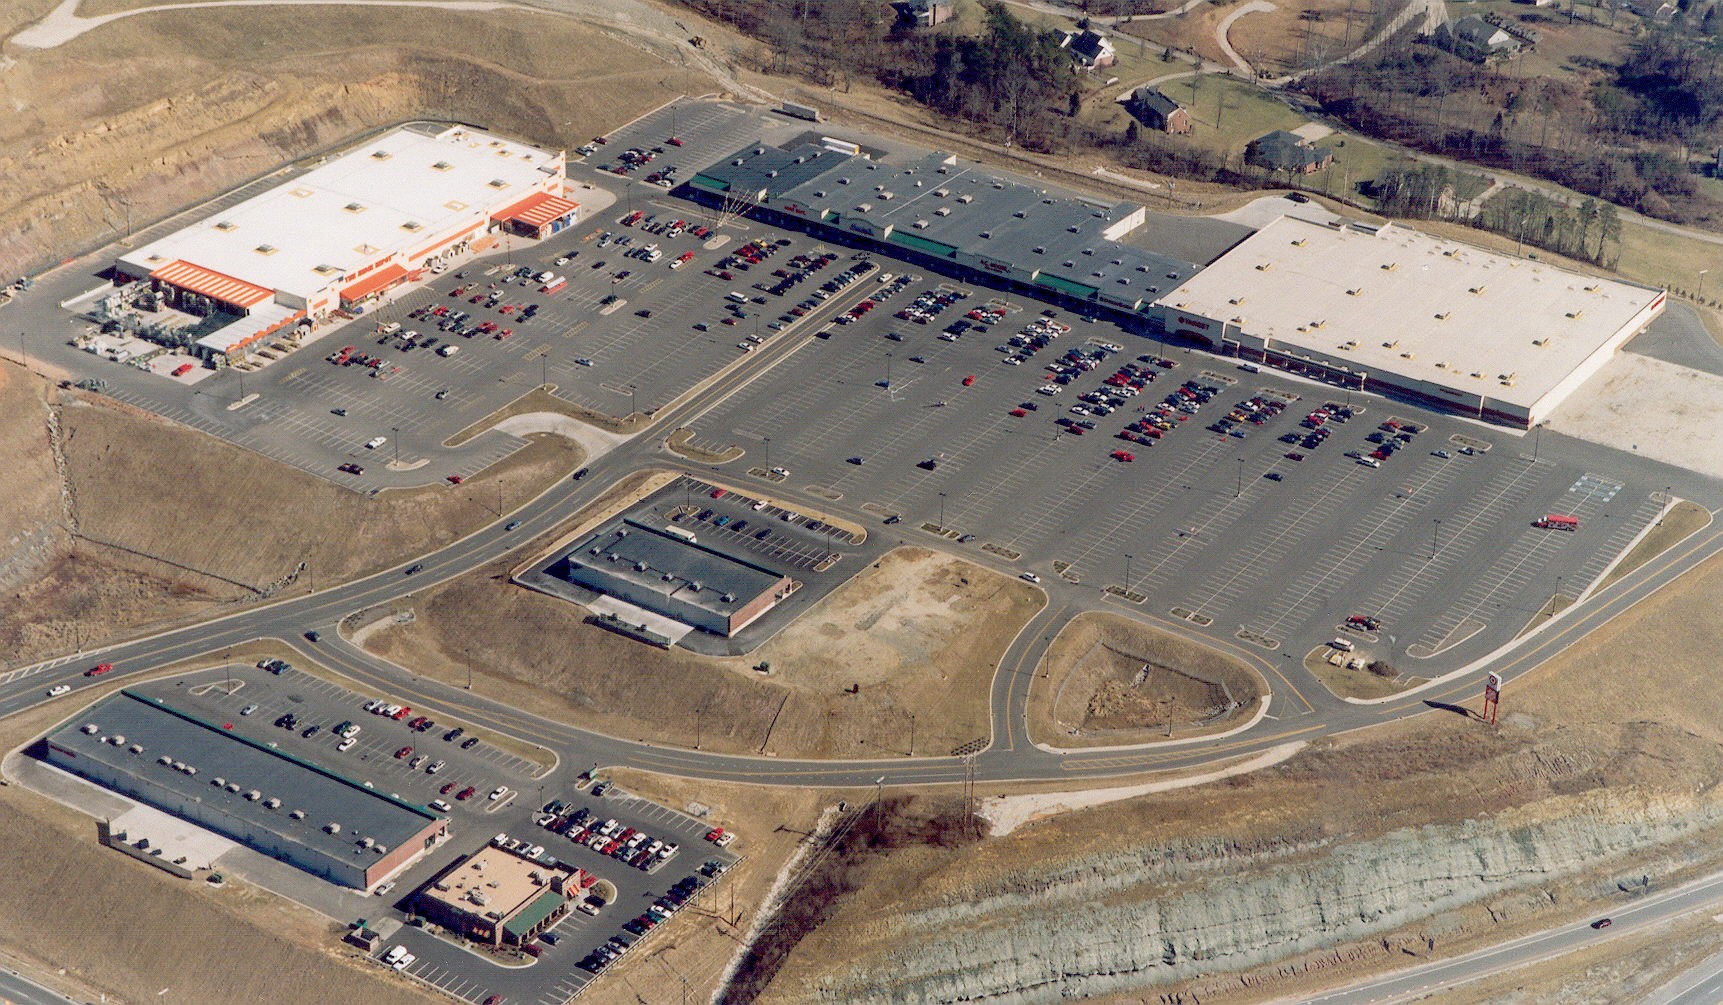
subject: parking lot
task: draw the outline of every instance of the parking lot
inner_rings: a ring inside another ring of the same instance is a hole
[[[693,817],[609,786],[600,794],[581,777],[591,765],[565,765],[547,776],[541,766],[488,742],[481,732],[469,729],[445,740],[455,723],[445,720],[423,729],[410,727],[423,712],[410,709],[395,717],[364,711],[364,703],[389,697],[362,692],[293,668],[280,673],[251,667],[212,671],[141,685],[137,690],[171,697],[175,706],[232,726],[232,731],[450,817],[451,839],[380,891],[365,919],[386,936],[378,955],[400,944],[414,955],[404,971],[458,998],[477,1003],[499,993],[509,1002],[563,1002],[603,970],[578,965],[619,934],[637,945],[653,940],[659,921],[641,937],[623,930],[655,903],[680,900],[668,914],[712,905],[717,876],[701,876],[701,891],[672,895],[672,888],[711,861],[721,865],[707,872],[722,873],[738,856],[705,840],[711,828]],[[599,878],[594,888],[616,897],[595,915],[573,910],[538,947],[539,956],[527,967],[505,967],[412,923],[409,895],[455,861],[500,836],[553,862],[559,860]],[[584,809],[594,824],[615,820],[614,836],[630,832],[612,853],[573,842],[581,827],[554,834],[546,825],[564,825]],[[674,848],[641,868],[629,862],[653,840]],[[345,722],[359,727],[346,750],[336,728]],[[279,892],[314,904],[329,899],[287,888]],[[291,883],[320,887],[321,881],[291,872]],[[631,855],[626,847],[636,834],[646,835]]]
[[[868,293],[880,304],[826,330],[787,362],[694,423],[698,442],[765,448],[797,487],[878,519],[899,515],[908,527],[972,537],[970,545],[1039,572],[1117,590],[1116,599],[1287,655],[1330,639],[1349,614],[1371,614],[1386,623],[1368,653],[1426,675],[1421,659],[1449,664],[1480,655],[1517,634],[1556,589],[1571,596],[1590,585],[1662,508],[1645,476],[1591,471],[1583,445],[1548,437],[1535,460],[1516,434],[1281,375],[1247,370],[1032,301],[1014,300],[909,268],[912,283],[863,283],[838,299],[841,318]],[[923,324],[903,308],[942,295],[967,294]],[[1545,512],[1580,517],[1577,534],[1532,527]],[[906,266],[881,257],[878,272],[901,274]]]

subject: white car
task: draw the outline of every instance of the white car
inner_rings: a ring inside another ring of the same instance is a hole
[[[488,799],[492,801],[496,801],[509,793],[510,790],[505,786],[499,786],[490,793]]]
[[[780,466],[775,466],[771,469],[771,473],[780,477],[788,477],[790,473],[787,468]]]
[[[356,743],[356,738],[349,737],[341,741],[336,748],[338,752],[344,752],[352,748]]]
[[[393,968],[397,971],[404,971],[406,967],[410,965],[416,961],[416,955],[408,953],[393,964]]]
[[[256,712],[259,707],[256,703],[246,705],[240,711],[240,716],[249,716]]]
[[[762,510],[768,504],[763,500],[759,500],[752,504],[751,510],[756,511]]]
[[[435,799],[428,804],[430,808],[439,812],[446,813],[451,812],[451,806],[445,801],[441,799]]]
[[[405,945],[397,945],[385,953],[381,959],[387,965],[393,966],[398,961],[407,955],[407,951]]]
[[[1040,584],[1041,580],[1038,575],[1031,572],[1027,572],[1020,574],[1019,578],[1027,582]]]
[[[70,692],[71,686],[67,684],[61,684],[50,688],[47,692],[47,697],[56,697]]]
[[[364,445],[367,449],[375,449],[383,445],[387,442],[388,438],[383,436],[376,436],[366,442]]]
[[[576,364],[585,367],[590,367],[594,365],[592,360],[588,358],[582,357],[575,360]]]

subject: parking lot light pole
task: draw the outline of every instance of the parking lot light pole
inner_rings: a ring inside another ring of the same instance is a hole
[[[768,436],[763,438],[764,444],[764,464],[769,474],[771,469],[770,458],[770,446],[771,438]]]
[[[1235,490],[1235,499],[1242,495],[1242,478],[1244,469],[1245,459],[1241,457],[1237,459],[1239,464],[1238,471],[1237,486]]]
[[[1541,430],[1544,424],[1540,422],[1534,426],[1534,452],[1532,460],[1535,464],[1538,458],[1539,449],[1541,445]]]
[[[1439,545],[1439,535],[1441,523],[1440,519],[1434,519],[1432,543],[1430,558],[1432,561],[1436,556]]]
[[[947,493],[943,491],[939,493],[939,529],[943,532],[945,528],[945,502]]]
[[[1128,553],[1124,554],[1125,564],[1125,586],[1126,598],[1129,599],[1131,592],[1131,569],[1132,555]]]

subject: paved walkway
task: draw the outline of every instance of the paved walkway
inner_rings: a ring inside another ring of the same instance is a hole
[[[1237,20],[1246,15],[1257,12],[1267,12],[1277,9],[1277,5],[1267,0],[1251,0],[1231,12],[1216,26],[1214,37],[1217,45],[1225,56],[1230,60],[1235,68],[1248,78],[1255,78],[1255,72],[1248,62],[1241,57],[1232,46],[1229,39],[1229,33],[1232,26]]]

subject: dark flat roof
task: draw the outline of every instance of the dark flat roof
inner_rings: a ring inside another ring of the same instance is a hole
[[[427,810],[369,788],[325,768],[274,749],[141,694],[126,689],[92,706],[45,737],[49,742],[89,760],[200,802],[215,805],[258,831],[275,833],[314,852],[364,864],[380,856],[370,851],[358,852],[357,843],[363,836],[392,849],[420,834],[427,826],[441,819]],[[197,769],[197,775],[187,775],[157,762],[163,755]],[[218,777],[241,787],[236,794],[211,783]],[[329,834],[322,829],[332,821],[341,825],[340,834]],[[268,809],[263,803],[272,797],[282,800],[278,809]],[[295,809],[306,812],[303,820],[293,820],[289,814]],[[122,746],[102,741],[115,736],[125,737]],[[256,802],[244,798],[251,789],[261,793]],[[94,735],[82,731],[85,724],[98,726]],[[134,743],[144,748],[138,754],[128,751]]]
[[[673,536],[636,520],[622,519],[605,525],[566,553],[566,559],[604,575],[622,579],[644,589],[726,617],[777,585],[787,577],[737,557]]]

